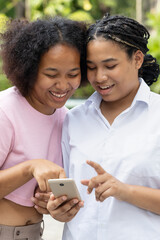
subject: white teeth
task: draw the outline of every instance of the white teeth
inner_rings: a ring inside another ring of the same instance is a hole
[[[111,87],[109,86],[102,86],[104,87],[100,86],[101,89],[107,89]]]
[[[64,97],[67,93],[62,94],[58,94],[50,91],[50,92],[52,95],[57,97],[60,98]]]

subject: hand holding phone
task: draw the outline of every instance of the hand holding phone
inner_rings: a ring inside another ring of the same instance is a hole
[[[49,179],[48,182],[51,189],[55,197],[59,197],[65,195],[67,196],[67,200],[74,199],[72,198],[76,198],[81,201],[82,201],[78,190],[76,184],[74,180],[70,178],[66,178],[62,179]]]

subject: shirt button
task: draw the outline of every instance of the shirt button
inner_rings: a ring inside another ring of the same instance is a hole
[[[20,235],[20,231],[18,230],[16,233],[17,237],[18,236]]]

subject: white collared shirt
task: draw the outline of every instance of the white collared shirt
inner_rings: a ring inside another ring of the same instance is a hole
[[[128,184],[139,185],[154,188],[160,188],[160,96],[152,92],[143,80],[140,78],[140,87],[130,107],[117,116],[112,125],[105,119],[100,110],[101,96],[96,92],[83,104],[69,111],[64,123],[62,144],[65,169],[69,177],[74,178],[76,182],[82,198],[84,201],[84,206],[73,219],[73,220],[65,224],[63,236],[63,240],[156,240],[160,240],[160,216],[151,212],[142,209],[123,201],[118,200],[111,196],[103,202],[97,202],[95,199],[94,191],[88,196],[86,187],[79,182],[83,179],[89,179],[97,175],[94,169],[86,164],[87,159],[97,162],[109,173],[121,181]]]

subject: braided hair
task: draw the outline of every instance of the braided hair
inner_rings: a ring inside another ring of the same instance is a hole
[[[158,78],[159,74],[159,65],[156,60],[156,58],[153,58],[151,54],[146,54],[149,50],[147,46],[150,35],[147,29],[142,25],[133,19],[123,16],[116,15],[114,16],[110,16],[107,12],[101,20],[96,21],[96,23],[91,25],[88,30],[87,35],[87,43],[90,41],[99,37],[102,37],[107,40],[111,40],[116,42],[121,48],[125,49],[126,53],[127,53],[129,58],[131,58],[133,53],[138,50],[142,51],[144,55],[144,60],[142,65],[138,73],[139,77],[142,77],[149,86],[154,82],[156,82]]]

